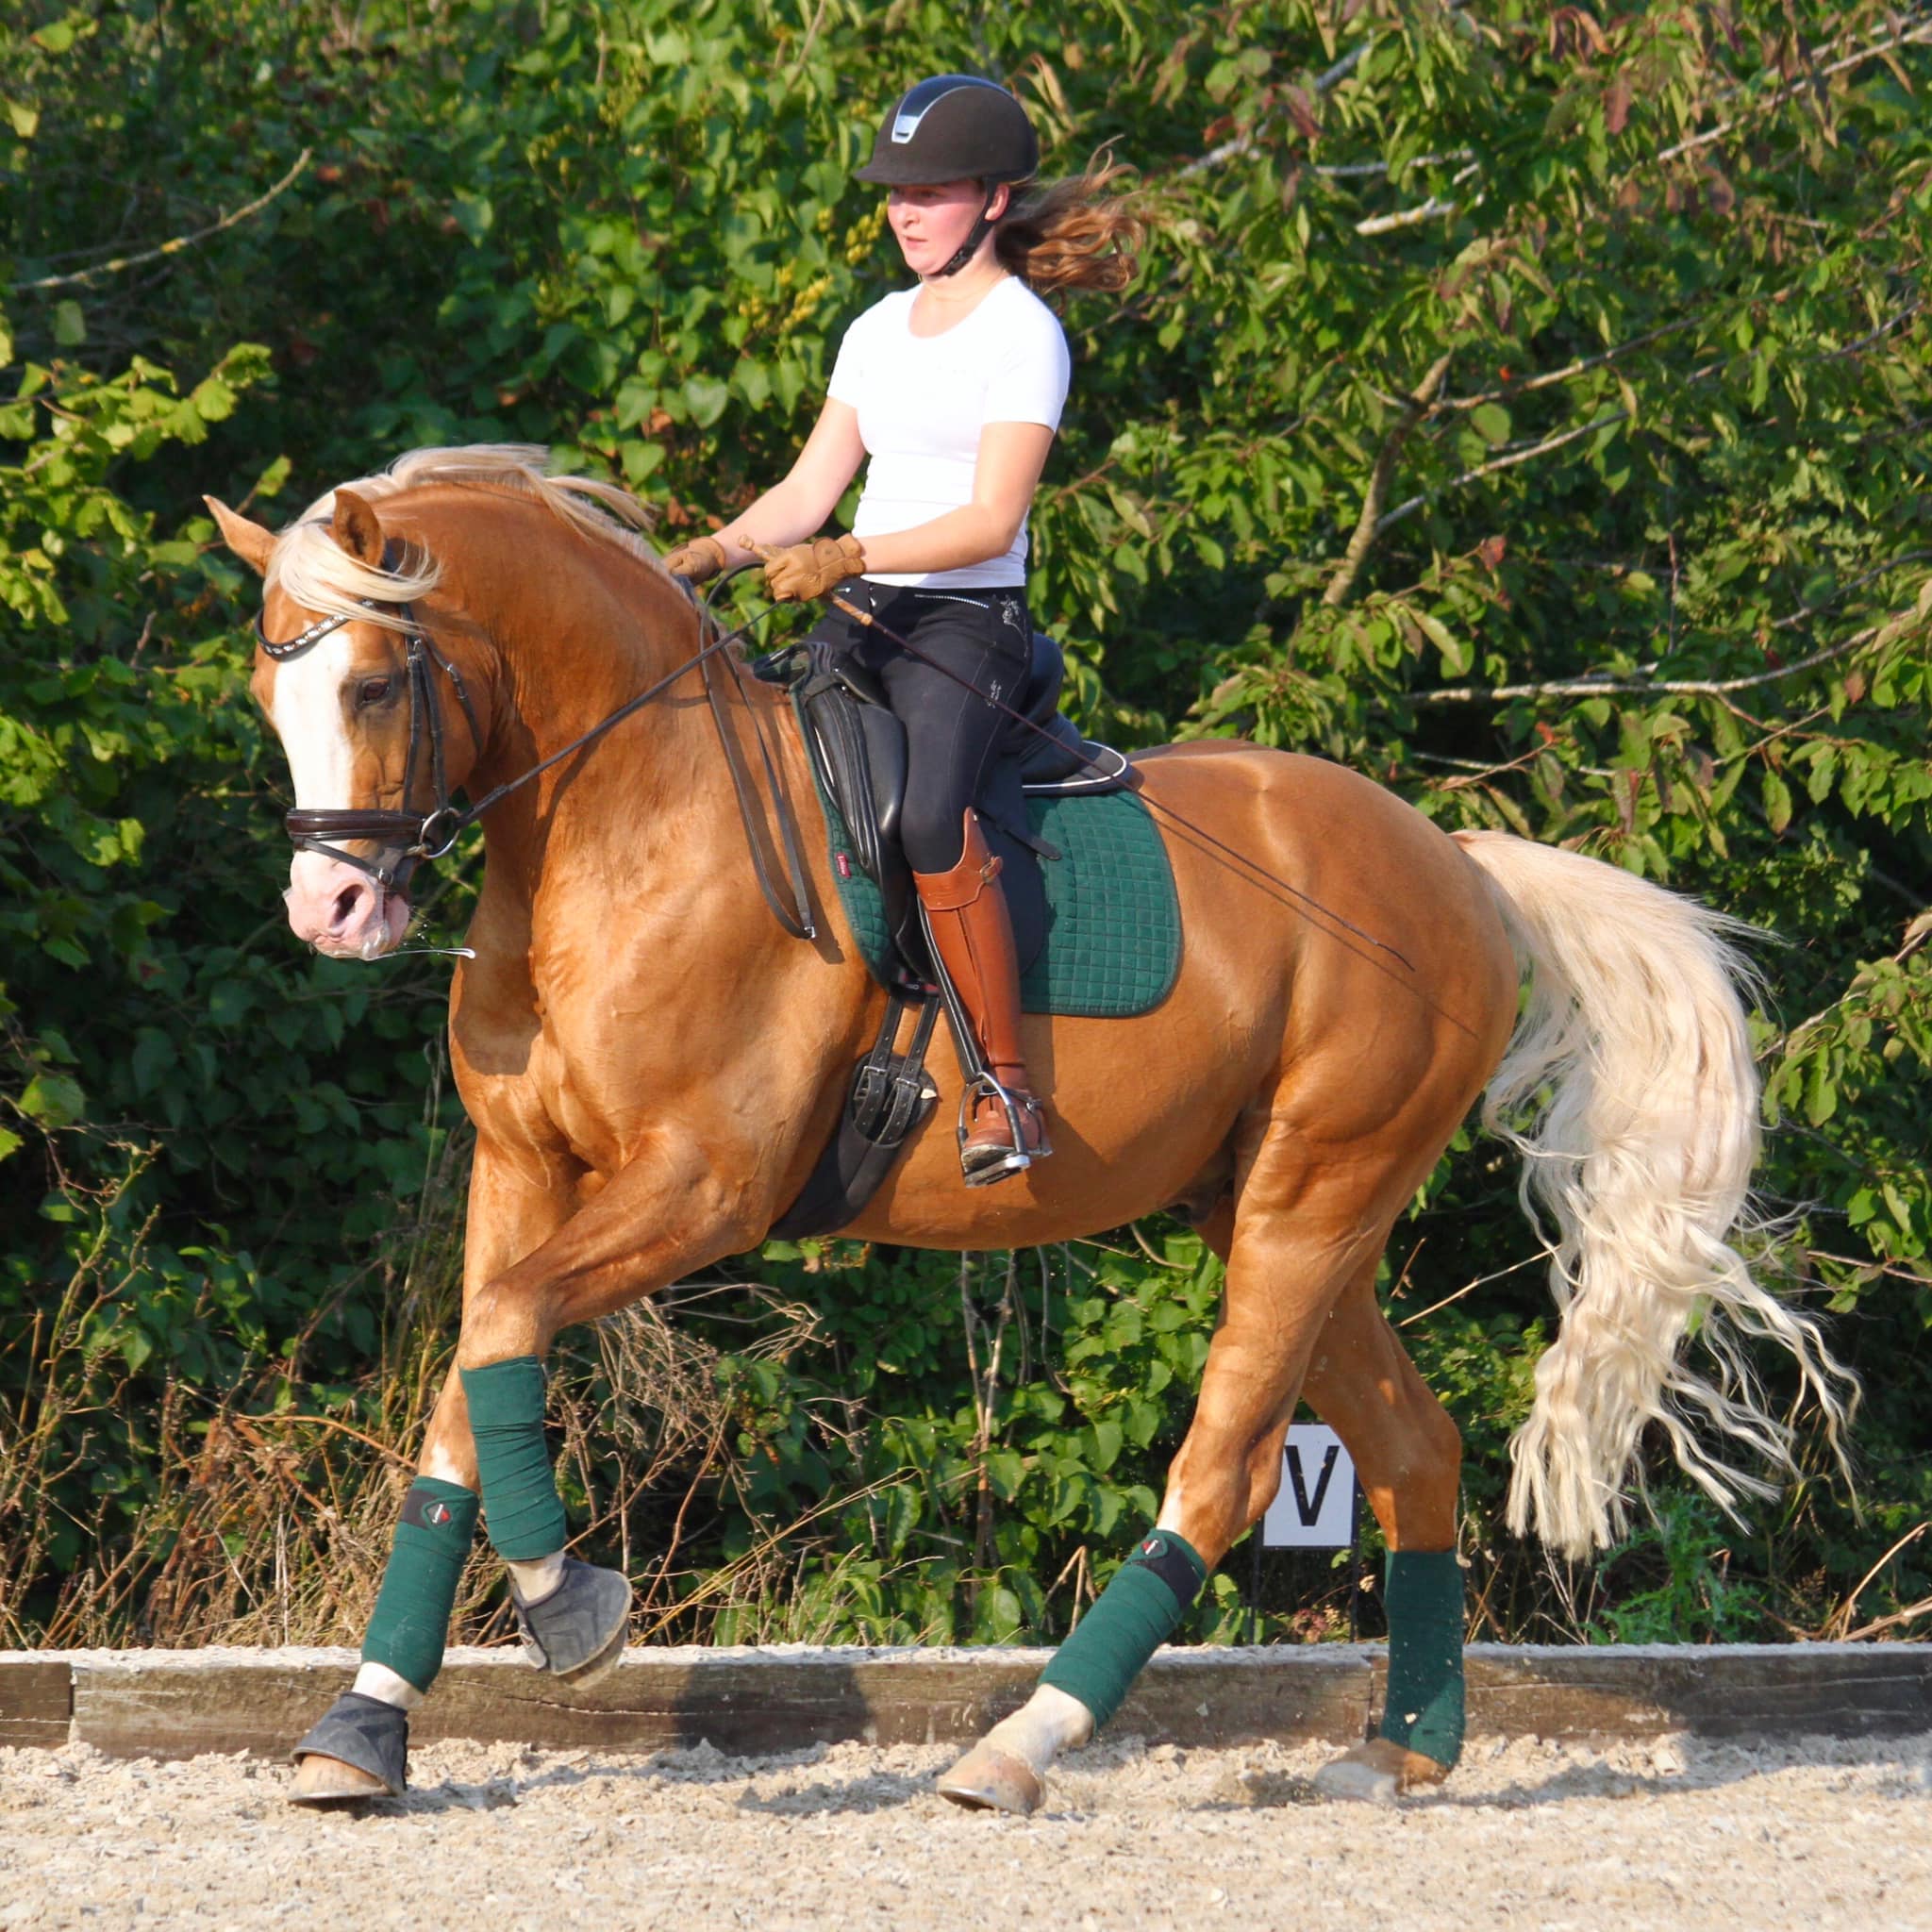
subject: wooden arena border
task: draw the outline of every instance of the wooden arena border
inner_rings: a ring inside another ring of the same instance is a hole
[[[734,1756],[774,1753],[838,1741],[957,1743],[970,1740],[1024,1700],[1050,1652],[1020,1649],[634,1649],[612,1675],[586,1691],[565,1692],[508,1650],[457,1649],[411,1728],[416,1742],[453,1739],[635,1752],[706,1741]],[[1683,1731],[1712,1739],[1898,1736],[1932,1731],[1932,1645],[1820,1644],[1785,1646],[1472,1647],[1468,1655],[1471,1735],[1571,1740],[1644,1738]],[[352,1674],[357,1656],[347,1649],[0,1653],[0,1745],[55,1748],[75,1740],[118,1757],[175,1758],[208,1752],[280,1757]],[[1263,1739],[1345,1743],[1368,1735],[1380,1716],[1387,1652],[1375,1644],[1161,1651],[1109,1730],[1188,1746],[1229,1746]]]

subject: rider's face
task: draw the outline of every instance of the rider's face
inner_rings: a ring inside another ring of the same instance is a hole
[[[888,218],[908,268],[924,277],[941,270],[966,240],[987,201],[987,192],[981,183],[971,178],[933,185],[891,188],[888,201]],[[994,214],[1003,209],[1007,192],[1004,186],[995,191]]]

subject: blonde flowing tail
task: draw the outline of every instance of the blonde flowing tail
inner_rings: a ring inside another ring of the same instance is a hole
[[[1685,1472],[1734,1519],[1743,1498],[1774,1496],[1774,1483],[1724,1458],[1740,1451],[1781,1475],[1794,1472],[1792,1426],[1770,1411],[1748,1357],[1751,1341],[1774,1341],[1792,1357],[1842,1464],[1840,1431],[1857,1399],[1857,1382],[1827,1352],[1816,1320],[1758,1283],[1740,1248],[1767,1226],[1749,1203],[1749,1179],[1758,1152],[1758,1088],[1740,994],[1755,975],[1731,941],[1749,927],[1606,863],[1501,833],[1468,832],[1457,841],[1488,878],[1530,983],[1525,1011],[1485,1095],[1483,1121],[1524,1156],[1522,1202],[1548,1243],[1560,1333],[1537,1364],[1533,1410],[1513,1440],[1507,1522],[1575,1557],[1618,1540],[1627,1523],[1627,1490],[1645,1424],[1657,1424]],[[1694,1329],[1704,1360],[1694,1367],[1682,1344]]]

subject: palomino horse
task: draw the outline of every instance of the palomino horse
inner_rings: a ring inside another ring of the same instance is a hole
[[[1575,1554],[1615,1534],[1642,1427],[1659,1422],[1685,1468],[1726,1507],[1769,1486],[1719,1458],[1723,1436],[1788,1469],[1790,1438],[1764,1408],[1734,1338],[1769,1337],[1790,1351],[1835,1428],[1843,1409],[1813,1325],[1757,1284],[1733,1242],[1757,1147],[1757,1087],[1724,919],[1604,863],[1497,833],[1444,834],[1388,791],[1335,764],[1225,741],[1165,746],[1136,760],[1170,849],[1186,937],[1178,982],[1157,1009],[1128,1020],[1028,1017],[1024,1048],[1050,1098],[1054,1158],[996,1189],[964,1187],[950,1133],[956,1080],[851,1235],[963,1251],[1065,1241],[1171,1208],[1192,1220],[1225,1264],[1225,1292],[1192,1422],[1109,1624],[1110,1588],[1055,1661],[1087,1648],[941,1781],[960,1802],[1030,1810],[1056,1753],[1085,1740],[1278,1483],[1289,1418],[1304,1397],[1345,1441],[1391,1549],[1391,1714],[1324,1777],[1331,1792],[1382,1797],[1445,1774],[1460,1745],[1462,1621],[1456,1547],[1459,1439],[1378,1307],[1374,1284],[1386,1239],[1479,1093],[1528,1158],[1525,1197],[1544,1213],[1561,1334],[1538,1365],[1535,1407],[1516,1441],[1510,1521]],[[696,615],[636,534],[643,510],[614,487],[542,475],[540,451],[419,450],[384,475],[335,491],[280,536],[214,505],[224,537],[267,581],[254,691],[288,751],[299,810],[429,813],[431,776],[475,798],[532,769],[658,683],[662,695],[485,811],[486,875],[450,1001],[453,1065],[476,1133],[458,1355],[422,1449],[429,1515],[403,1518],[436,1524],[477,1505],[525,1603],[558,1584],[556,1550],[507,1543],[475,1395],[494,1367],[541,1360],[555,1336],[759,1243],[813,1167],[884,1001],[845,930],[821,841],[810,841],[816,937],[788,937],[761,901],[721,737],[745,748],[761,715],[791,800],[810,802],[813,785],[780,694],[727,679],[718,714],[706,702]],[[329,956],[377,958],[405,937],[408,833],[349,820],[295,858],[286,904],[295,934]],[[360,1796],[399,1783],[407,1709],[440,1662],[449,1602],[414,1674],[365,1663],[357,1720],[394,1724],[390,1771],[321,1748],[303,1758],[296,1797]],[[1716,1364],[1702,1377],[1679,1349],[1693,1320]]]

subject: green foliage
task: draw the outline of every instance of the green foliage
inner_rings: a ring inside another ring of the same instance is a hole
[[[1011,80],[1064,174],[1108,141],[1143,174],[1151,240],[1133,292],[1069,306],[1074,395],[1035,517],[1035,606],[1069,641],[1075,708],[1116,741],[1232,733],[1347,759],[1449,826],[1493,824],[1597,853],[1770,928],[1758,1038],[1767,1088],[1766,1193],[1794,1216],[1783,1254],[1870,1374],[1858,1438],[1869,1516],[1819,1479],[1715,1572],[1716,1524],[1674,1491],[1581,1609],[1498,1529],[1507,1450],[1549,1313],[1499,1150],[1459,1139],[1396,1238],[1390,1312],[1462,1426],[1477,1614],[1498,1630],[1713,1635],[1823,1624],[1932,1505],[1922,1396],[1932,1348],[1932,1199],[1924,1132],[1932,1071],[1927,318],[1921,305],[1932,187],[1925,29],[1878,4],[1587,10],[1237,0],[1182,11],[1133,0],[963,11],[934,0],[783,8],[767,0],[490,0],[88,5],[35,0],[0,30],[0,1413],[20,1416],[56,1361],[88,1397],[33,1439],[59,1531],[16,1628],[146,1517],[176,1441],[239,1394],[386,1437],[421,1416],[374,1378],[411,1320],[427,1174],[451,1171],[456,1111],[436,1079],[441,974],[418,960],[363,969],[302,960],[279,920],[281,764],[246,706],[248,583],[197,511],[202,489],[276,515],[420,442],[526,438],[650,496],[672,532],[716,523],[781,474],[809,426],[841,328],[897,276],[874,192],[848,180],[878,110],[910,74],[963,67]],[[825,1243],[767,1252],[756,1272],[823,1312],[813,1342],[775,1344],[790,1317],[688,1312],[728,1425],[694,1507],[637,1499],[586,1446],[573,1493],[581,1519],[678,1552],[663,1589],[685,1630],[903,1638],[1058,1632],[1146,1522],[1197,1381],[1219,1279],[1195,1244],[1156,1241],[977,1265]],[[1932,1591],[1916,1543],[1866,1584],[1857,1616],[1878,1617]],[[1225,1575],[1191,1627],[1234,1628]],[[461,921],[460,878],[432,917]]]
[[[1717,1509],[1702,1497],[1681,1494],[1662,1499],[1653,1520],[1607,1555],[1599,1566],[1599,1582],[1611,1597],[1586,1630],[1591,1641],[1623,1643],[1752,1641],[1761,1635],[1766,1624],[1766,1591],[1757,1580],[1731,1577],[1732,1551],[1724,1546],[1726,1526]]]

